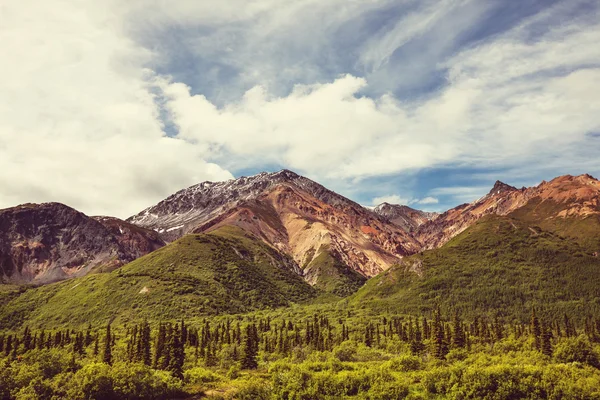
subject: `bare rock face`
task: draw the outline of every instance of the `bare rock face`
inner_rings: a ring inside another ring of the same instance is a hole
[[[165,244],[155,233],[114,219],[99,221],[62,204],[54,203],[44,204],[27,204],[7,209],[0,210],[0,282],[21,283],[47,283],[85,274],[97,267],[115,268]]]
[[[157,231],[166,241],[172,241],[189,232],[206,232],[228,224],[238,226],[292,257],[300,268],[309,264],[319,255],[319,249],[328,248],[349,267],[368,278],[388,268],[403,256],[417,252],[421,245],[405,230],[388,222],[379,215],[340,195],[330,191],[313,181],[286,170],[275,173],[266,173],[224,182],[205,182],[176,193],[158,204],[130,218],[128,222]]]
[[[385,202],[375,207],[373,211],[391,223],[410,233],[414,232],[419,227],[425,223],[436,219],[441,214],[433,212],[427,212],[414,209],[405,205],[390,204]]]

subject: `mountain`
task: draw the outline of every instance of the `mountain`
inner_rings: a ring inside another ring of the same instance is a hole
[[[27,204],[11,208],[0,210],[0,282],[9,283],[47,283],[85,274],[93,270],[110,270],[129,262],[140,256],[162,247],[164,243],[156,233],[114,218],[91,218],[69,207],[58,203],[45,203],[43,204]]]
[[[391,204],[384,202],[373,209],[373,212],[381,216],[391,223],[410,233],[414,232],[419,227],[425,223],[436,219],[440,214],[433,212],[427,212],[414,209],[405,205],[401,205]]]
[[[255,310],[280,307],[313,299],[320,294],[294,271],[295,265],[291,259],[237,227],[224,227],[207,234],[189,234],[112,272],[91,275],[29,289],[19,294],[12,293],[0,298],[3,303],[0,309],[0,329],[18,326],[25,321],[32,326],[52,327],[65,325],[103,324],[110,320],[125,323],[146,318],[151,321],[186,318],[188,320],[199,316],[246,312]]]
[[[438,248],[469,227],[481,218],[487,215],[499,215],[504,216],[518,211],[522,217],[528,216],[528,220],[547,225],[564,222],[567,217],[572,222],[578,219],[584,219],[600,215],[600,182],[588,174],[577,176],[567,175],[555,178],[549,182],[544,181],[535,187],[518,189],[498,181],[487,195],[469,204],[465,204],[447,211],[438,217],[419,226],[414,237],[427,249]]]
[[[531,188],[517,189],[500,182],[484,197],[470,204],[457,207],[420,226],[416,233],[425,246],[431,249],[403,259],[395,266],[369,281],[355,296],[354,301],[361,305],[370,304],[375,307],[396,307],[407,312],[429,310],[438,305],[472,315],[504,315],[524,321],[533,305],[543,306],[548,313],[558,316],[565,312],[582,317],[600,310],[600,182],[589,175],[572,176],[565,175]]]
[[[576,239],[567,237],[558,232],[544,229],[512,214],[507,216],[490,215],[485,216],[441,247],[404,258],[400,263],[367,282],[349,301],[354,304],[379,310],[392,309],[407,313],[420,312],[429,312],[439,305],[447,313],[458,311],[467,318],[486,317],[491,320],[497,315],[503,317],[505,321],[527,322],[533,306],[558,320],[564,314],[583,319],[589,314],[600,312],[600,261],[596,248],[590,248]]]
[[[205,182],[178,192],[157,204],[128,219],[128,222],[157,231],[165,241],[175,240],[188,233],[209,232],[224,226],[236,226],[262,240],[274,248],[292,257],[299,269],[299,273],[315,286],[345,293],[348,289],[360,286],[366,277],[371,277],[388,268],[404,256],[418,251],[421,245],[410,234],[400,227],[390,223],[383,217],[342,196],[327,189],[313,181],[287,170],[274,173],[265,173],[223,182]],[[342,280],[339,288],[331,288],[331,276]]]

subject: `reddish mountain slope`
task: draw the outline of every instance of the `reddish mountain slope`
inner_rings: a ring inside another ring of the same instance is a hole
[[[402,256],[418,251],[420,245],[410,234],[356,203],[290,171],[284,170],[273,174],[264,173],[251,177],[216,183],[206,182],[181,191],[154,206],[131,218],[127,221],[159,232],[167,240],[173,240],[189,232],[205,232],[227,225],[239,226],[283,252],[291,255],[300,268],[306,267],[320,256],[321,252],[326,251],[363,276],[370,277],[388,268]]]
[[[447,211],[434,220],[428,222],[420,226],[414,235],[426,250],[439,247],[463,231],[485,215],[493,214],[502,216],[517,213],[529,220],[541,223],[559,222],[567,218],[581,219],[600,215],[600,182],[589,175],[585,174],[578,176],[567,175],[555,178],[549,182],[544,181],[535,187],[517,189],[498,181],[490,192],[485,196],[469,204],[465,204]]]
[[[102,267],[109,269],[115,268],[160,247],[165,244],[155,233],[112,218],[100,218],[96,220],[60,203],[46,203],[44,204],[31,204],[0,210],[0,282],[23,283],[45,283],[83,275],[95,268]]]

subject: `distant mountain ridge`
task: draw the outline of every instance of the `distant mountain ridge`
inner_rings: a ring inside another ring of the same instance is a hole
[[[4,282],[25,283],[29,282],[44,283],[84,275],[92,271],[109,271],[161,247],[188,234],[208,233],[226,227],[236,227],[291,259],[292,264],[284,266],[293,270],[312,286],[344,296],[356,290],[369,278],[400,262],[402,258],[425,250],[438,248],[486,216],[517,214],[522,219],[548,229],[556,229],[600,247],[600,240],[579,227],[577,221],[600,218],[600,182],[590,175],[562,176],[534,187],[518,189],[498,180],[488,194],[470,203],[461,205],[441,214],[424,212],[407,206],[384,203],[371,210],[289,170],[273,172],[221,182],[204,182],[182,190],[124,221],[109,217],[89,217],[60,203],[31,204],[0,210],[0,279]]]
[[[567,175],[558,177],[548,182],[544,181],[534,187],[517,189],[498,180],[487,195],[471,203],[461,205],[447,211],[436,218],[421,225],[415,234],[415,238],[421,243],[424,249],[433,249],[441,246],[486,215],[497,215],[504,216],[530,205],[527,209],[542,220],[570,217],[580,218],[595,215],[600,215],[600,182],[589,174],[576,176]]]

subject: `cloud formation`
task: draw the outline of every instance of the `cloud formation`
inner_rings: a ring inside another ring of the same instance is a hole
[[[290,168],[336,188],[360,187],[361,182],[438,168],[511,170],[526,180],[579,168],[592,173],[600,171],[597,155],[600,107],[600,6],[586,1],[553,1],[489,35],[466,39],[483,29],[496,4],[481,0],[444,1],[315,1],[282,2],[274,0],[216,2],[141,0],[122,2],[9,0],[2,8],[0,47],[5,60],[0,70],[0,140],[0,208],[28,201],[61,201],[92,214],[130,215],[183,187],[202,181],[231,178],[237,171],[258,170],[275,165]],[[461,201],[479,192],[480,181],[462,191],[446,187],[407,191],[391,188],[374,193],[406,193],[387,202],[430,205]]]
[[[0,28],[0,46],[4,59],[0,67],[0,129],[0,208],[27,202],[61,201],[91,214],[111,214],[125,217],[162,198],[169,193],[204,179],[221,180],[233,176],[218,165],[206,162],[206,148],[178,139],[165,137],[149,74],[141,67],[153,56],[150,52],[135,45],[120,34],[119,19],[97,2],[75,2],[55,0],[40,2],[18,0],[3,4]]]

